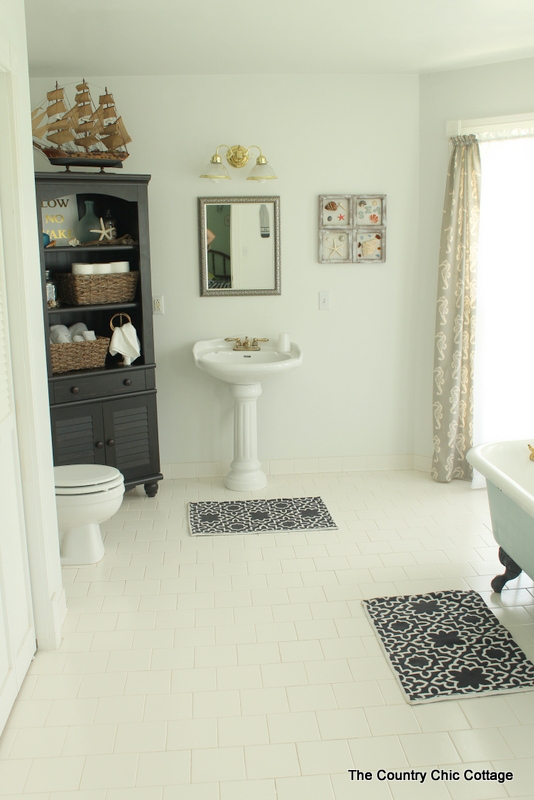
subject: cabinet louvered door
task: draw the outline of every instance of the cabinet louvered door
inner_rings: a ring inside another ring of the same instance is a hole
[[[136,480],[150,473],[153,464],[158,462],[157,441],[156,394],[139,394],[138,396],[106,402],[102,405],[104,421],[106,452],[107,463],[117,467],[123,474],[126,481]]]
[[[52,432],[55,465],[106,463],[105,458],[105,439],[101,403],[92,404],[88,403],[78,407],[56,407],[51,410]]]

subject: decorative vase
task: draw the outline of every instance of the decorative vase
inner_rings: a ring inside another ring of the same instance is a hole
[[[85,214],[78,222],[75,227],[75,237],[79,240],[80,244],[84,244],[88,242],[99,240],[99,234],[90,231],[99,230],[101,226],[99,218],[94,214],[94,201],[86,200],[85,205],[86,210]]]

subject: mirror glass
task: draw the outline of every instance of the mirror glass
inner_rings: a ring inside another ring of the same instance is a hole
[[[200,275],[201,296],[275,295],[281,294],[280,267],[279,219],[280,215],[279,197],[219,197],[199,198]]]

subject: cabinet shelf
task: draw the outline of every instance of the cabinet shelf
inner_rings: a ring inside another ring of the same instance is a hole
[[[54,316],[69,315],[73,313],[101,311],[112,311],[137,308],[140,303],[133,301],[129,302],[108,304],[65,306],[47,309],[49,316]]]
[[[108,252],[113,251],[133,251],[138,249],[138,244],[125,245],[79,245],[75,247],[68,247],[64,246],[58,247],[44,248],[45,256],[61,253],[68,253],[73,254],[83,252],[91,252],[91,253],[104,251]]]

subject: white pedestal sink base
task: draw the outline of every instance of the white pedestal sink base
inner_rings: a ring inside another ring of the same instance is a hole
[[[260,382],[250,384],[230,384],[231,393],[234,399],[234,458],[232,462],[230,471],[224,479],[224,483],[227,488],[234,491],[254,491],[264,488],[267,484],[267,478],[257,457],[257,400],[262,391]]]
[[[277,375],[293,369],[302,363],[302,352],[296,343],[289,343],[289,349],[285,346],[279,349],[269,346],[255,350],[233,349],[231,343],[224,339],[212,339],[196,342],[193,348],[193,355],[197,367],[214,377],[229,384],[234,401],[234,456],[230,471],[224,480],[225,486],[230,490],[243,492],[256,491],[264,488],[267,484],[267,477],[263,471],[257,457],[257,427],[256,402],[261,393],[261,382],[266,377]]]

